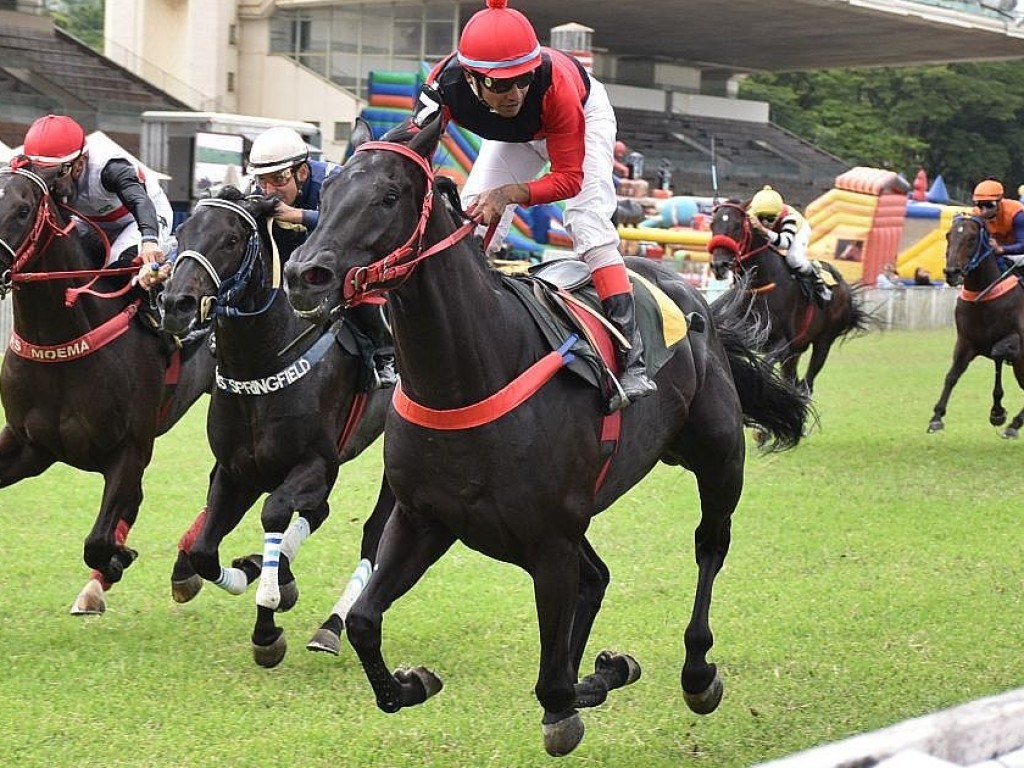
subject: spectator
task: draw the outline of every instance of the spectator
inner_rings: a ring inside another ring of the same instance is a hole
[[[892,263],[886,263],[876,279],[875,287],[881,289],[902,289],[904,286],[898,275],[894,266]]]

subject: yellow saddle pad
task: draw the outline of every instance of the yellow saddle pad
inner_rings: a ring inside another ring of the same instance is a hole
[[[678,305],[674,302],[655,284],[633,271],[628,271],[633,282],[641,284],[654,298],[661,316],[664,342],[666,347],[671,346],[686,336],[688,329],[686,317]]]

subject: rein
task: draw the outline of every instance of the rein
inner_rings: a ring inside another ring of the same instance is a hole
[[[365,266],[351,268],[343,281],[343,306],[350,307],[381,296],[396,285],[403,283],[421,261],[452,246],[472,232],[476,226],[475,221],[469,221],[450,235],[424,250],[423,240],[433,204],[435,174],[427,159],[405,145],[384,141],[368,141],[358,146],[355,151],[380,150],[399,154],[415,163],[424,173],[428,184],[416,227],[405,243],[382,258]]]
[[[24,167],[8,167],[0,169],[0,174],[21,176],[27,178],[41,190],[41,196],[32,228],[17,250],[0,238],[0,247],[12,256],[12,266],[0,276],[0,298],[4,297],[17,283],[28,283],[60,279],[95,278],[132,273],[137,271],[135,267],[111,269],[95,269],[42,272],[22,272],[33,257],[46,250],[55,237],[64,239],[75,229],[75,223],[72,218],[62,227],[58,221],[49,187],[42,177]],[[113,298],[124,294],[130,287],[108,294],[97,294],[91,290],[91,284],[78,288],[69,288],[66,292],[65,305],[70,308],[76,302],[79,295],[86,292],[105,298]],[[93,223],[89,222],[98,233],[109,251],[105,235]],[[72,214],[78,213],[67,205],[58,204]]]

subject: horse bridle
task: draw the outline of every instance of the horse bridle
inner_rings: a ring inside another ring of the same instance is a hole
[[[36,209],[36,215],[31,228],[17,249],[0,237],[0,247],[11,255],[11,266],[0,275],[0,298],[10,291],[14,282],[18,282],[20,274],[35,255],[45,250],[54,237],[65,237],[73,230],[75,223],[71,219],[63,228],[57,219],[48,184],[42,177],[26,168],[12,166],[0,168],[0,174],[22,176],[28,179],[40,189],[41,193],[40,201]]]
[[[358,146],[355,151],[383,150],[399,154],[414,162],[425,174],[427,185],[417,225],[405,243],[378,260],[364,266],[351,267],[342,284],[342,306],[350,307],[380,296],[404,282],[421,261],[453,245],[475,229],[476,221],[469,221],[450,235],[426,249],[422,249],[424,235],[432,209],[434,194],[434,172],[428,160],[414,150],[403,144],[385,141],[368,141]]]
[[[723,234],[712,235],[707,245],[707,250],[710,255],[715,248],[722,248],[733,254],[733,270],[739,270],[745,261],[770,248],[770,244],[766,241],[764,245],[755,248],[751,248],[753,241],[753,232],[746,211],[739,205],[731,203],[720,203],[717,209],[726,209],[734,211],[740,217],[742,232],[742,240],[738,240],[729,235]]]
[[[207,198],[197,201],[195,208],[218,208],[234,212],[242,218],[251,230],[246,246],[246,252],[239,267],[231,277],[222,280],[209,259],[201,252],[189,249],[180,252],[172,265],[171,278],[182,263],[190,260],[196,262],[212,281],[215,293],[201,297],[198,322],[202,327],[212,315],[239,316],[255,316],[263,313],[271,306],[281,286],[281,270],[276,245],[271,232],[273,218],[267,217],[267,234],[273,250],[271,290],[267,302],[258,311],[244,312],[234,305],[249,283],[259,256],[261,243],[259,229],[256,219],[240,203],[217,198]]]
[[[990,256],[994,255],[994,249],[991,245],[987,236],[987,230],[984,222],[980,217],[973,215],[965,215],[961,214],[954,217],[953,224],[965,221],[972,221],[978,225],[979,231],[975,248],[973,253],[964,266],[960,270],[963,274],[967,274],[974,270]]]

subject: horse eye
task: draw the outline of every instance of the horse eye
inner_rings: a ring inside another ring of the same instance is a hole
[[[398,192],[394,190],[389,190],[384,196],[382,200],[385,207],[393,207],[398,201],[399,197]]]
[[[20,205],[17,212],[18,218],[23,219],[27,219],[31,212],[31,206],[26,203]]]

